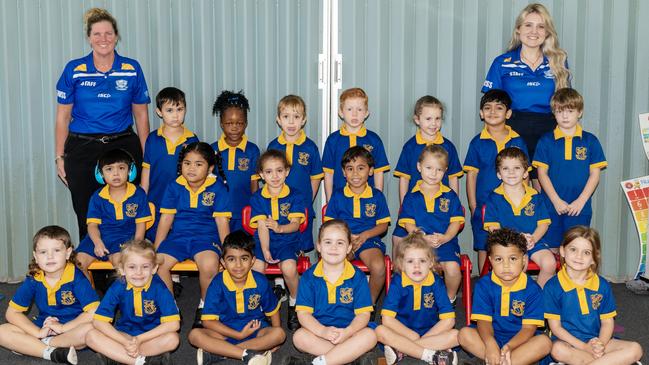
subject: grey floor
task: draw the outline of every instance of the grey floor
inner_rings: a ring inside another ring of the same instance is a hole
[[[614,284],[613,288],[618,308],[618,316],[615,323],[619,327],[616,336],[623,339],[631,339],[640,343],[644,350],[645,354],[642,360],[645,364],[649,363],[647,352],[649,352],[649,296],[639,296],[627,291],[623,284]],[[188,365],[196,363],[195,357],[196,351],[186,340],[191,325],[190,321],[193,317],[198,300],[198,283],[196,277],[182,277],[181,281],[184,289],[177,303],[186,320],[181,331],[181,344],[177,351],[172,355],[175,364],[181,364]],[[0,364],[23,364],[27,365],[40,364],[49,364],[47,361],[14,354],[4,349],[0,349]],[[287,341],[278,351],[273,354],[273,363],[281,364],[286,357],[297,353],[291,342],[291,338],[289,334]],[[0,291],[5,297],[0,303],[0,312],[4,313],[10,299],[19,285],[0,284]],[[95,364],[94,352],[88,350],[79,352],[79,364]],[[457,328],[464,326],[465,314],[464,309],[459,305],[457,309]],[[425,364],[420,361],[412,359],[406,359],[399,364]],[[470,358],[465,353],[460,353],[460,364]],[[286,317],[286,302],[281,309],[282,318]],[[374,353],[376,358],[383,355],[375,348]],[[237,364],[242,362],[230,361],[222,364]],[[0,323],[5,323],[4,314],[0,319]]]

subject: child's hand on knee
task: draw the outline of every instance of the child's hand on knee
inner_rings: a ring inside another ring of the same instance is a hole
[[[139,345],[138,341],[136,337],[132,337],[127,343],[124,347],[124,348],[129,356],[135,358],[139,355]]]
[[[485,363],[489,365],[499,365],[501,362],[501,352],[497,345],[495,343],[493,344],[488,344],[486,345],[485,354]]]
[[[100,244],[95,244],[94,250],[94,254],[98,257],[103,257],[108,254],[110,253],[102,242],[98,243]]]
[[[338,338],[340,334],[339,329],[335,327],[329,326],[330,327],[326,327],[320,337],[324,338],[325,339],[330,342],[335,344],[335,342]]]
[[[264,252],[263,250],[264,259],[267,263],[274,264],[279,262],[279,260],[273,258],[269,250],[265,250]]]
[[[238,340],[244,339],[248,337],[257,331],[261,326],[261,322],[258,320],[252,320],[246,324],[242,329],[239,336]]]
[[[511,351],[508,343],[501,348],[501,355],[500,364],[503,365],[511,365]]]
[[[604,353],[604,349],[605,347],[604,345],[599,338],[596,337],[591,339],[588,343],[590,352],[597,358],[601,357]]]

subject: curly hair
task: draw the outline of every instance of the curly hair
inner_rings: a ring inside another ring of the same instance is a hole
[[[410,249],[421,249],[426,251],[431,262],[431,268],[436,262],[437,258],[434,249],[430,247],[428,243],[424,240],[424,233],[420,231],[415,231],[415,232],[408,234],[403,240],[397,247],[394,256],[394,266],[396,270],[401,271],[403,270],[403,259],[407,250]]]
[[[226,90],[220,93],[215,101],[212,108],[212,114],[215,116],[223,116],[224,112],[229,108],[233,107],[241,110],[247,121],[247,113],[250,109],[248,100],[244,95],[242,90],[236,93],[231,91]]]
[[[527,252],[527,242],[524,236],[520,233],[512,229],[506,228],[500,228],[489,233],[487,238],[486,247],[487,254],[490,255],[494,246],[498,245],[506,247],[510,246],[514,246],[518,248],[524,256]]]

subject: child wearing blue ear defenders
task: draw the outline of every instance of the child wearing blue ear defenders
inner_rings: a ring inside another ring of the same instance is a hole
[[[137,177],[137,171],[133,157],[126,151],[122,149],[115,149],[107,152],[100,157],[95,168],[95,177],[98,182],[105,185],[94,193],[90,199],[86,223],[89,232],[80,243],[77,249],[77,259],[85,275],[89,277],[87,267],[96,259],[105,260],[109,259],[115,268],[119,260],[121,245],[132,239],[141,240],[145,237],[146,223],[153,220],[149,207],[146,194],[143,189],[131,183]]]

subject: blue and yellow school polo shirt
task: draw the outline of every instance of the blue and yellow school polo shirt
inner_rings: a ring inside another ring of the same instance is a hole
[[[374,159],[374,171],[375,173],[388,171],[390,167],[382,141],[377,134],[369,130],[364,126],[356,133],[347,132],[344,123],[338,131],[332,132],[325,142],[322,161],[324,172],[333,174],[333,191],[345,187],[346,181],[342,171],[341,161],[344,154],[348,148],[356,146],[362,146],[368,150],[372,155]],[[368,182],[372,186],[374,186],[374,181],[371,175]]]
[[[409,180],[408,191],[410,191],[421,178],[421,174],[417,169],[417,163],[422,151],[427,145],[434,144],[442,147],[448,152],[448,168],[442,180],[443,185],[449,185],[449,177],[461,177],[464,173],[455,147],[451,141],[443,137],[439,131],[434,141],[425,141],[419,129],[414,137],[409,139],[404,145],[395,169],[394,176],[399,177],[403,177]]]
[[[286,184],[292,187],[298,188],[304,197],[304,204],[308,207],[310,220],[315,217],[315,213],[313,209],[313,192],[311,188],[311,180],[318,180],[322,179],[324,175],[319,151],[317,145],[310,139],[308,138],[302,129],[296,143],[287,142],[283,132],[276,138],[269,143],[268,148],[277,150],[284,151],[291,166],[290,172],[286,180]]]
[[[38,309],[38,315],[34,320],[34,324],[41,327],[46,318],[50,316],[58,318],[60,323],[66,323],[78,317],[81,313],[93,310],[99,305],[99,298],[84,274],[71,263],[67,263],[59,280],[54,286],[50,286],[46,281],[44,273],[40,270],[32,276],[28,276],[17,290],[9,304],[9,306],[21,312],[27,312],[33,301]]]
[[[439,233],[444,234],[451,223],[455,222],[464,223],[464,215],[460,201],[456,193],[447,186],[441,184],[439,190],[431,196],[425,196],[420,188],[421,180],[415,186],[405,197],[398,220],[398,225],[404,228],[406,224],[412,224],[420,228],[427,234]],[[457,243],[457,236],[447,243]]]
[[[259,176],[256,173],[256,167],[260,152],[258,146],[248,140],[247,136],[244,135],[241,142],[235,147],[230,146],[225,142],[224,135],[216,142],[212,144],[213,149],[221,154],[224,173],[226,177],[232,218],[240,220],[242,208],[249,204],[252,194],[251,187],[251,181],[258,180]]]
[[[521,46],[495,58],[488,72],[481,91],[484,93],[492,89],[501,89],[507,92],[512,98],[512,104],[511,109],[515,111],[541,113],[551,113],[550,100],[555,91],[555,76],[551,70],[548,58],[544,54],[542,63],[538,66],[536,70],[532,71],[530,67],[522,61],[520,56]]]
[[[331,326],[339,328],[344,328],[348,326],[357,314],[373,311],[371,295],[365,274],[345,259],[344,270],[336,282],[332,283],[324,276],[322,260],[303,274],[300,280],[296,302],[296,310],[310,312],[324,326]]]
[[[150,133],[146,141],[142,166],[144,168],[149,169],[149,180],[148,199],[158,207],[162,201],[167,185],[177,179],[178,163],[179,152],[188,144],[199,141],[195,134],[186,128],[181,136],[175,141],[170,140],[163,134],[164,128],[164,123],[160,128]]]
[[[324,220],[327,221],[333,219],[343,219],[349,226],[352,234],[359,234],[376,226],[383,223],[390,223],[390,213],[384,196],[381,191],[366,184],[365,190],[360,194],[354,194],[346,184],[343,188],[335,191],[328,203]],[[376,239],[380,241],[380,237],[373,237]]]
[[[448,298],[446,288],[442,279],[430,271],[427,277],[420,283],[413,282],[404,272],[394,274],[392,284],[384,300],[381,314],[385,316],[396,317],[397,320],[407,327],[417,332],[420,336],[424,334],[429,330],[440,320],[444,319],[455,318],[455,314],[454,309]]]
[[[72,118],[69,125],[69,131],[74,133],[89,134],[114,134],[125,130],[133,125],[132,104],[146,104],[151,103],[143,72],[138,62],[134,59],[123,57],[115,51],[114,62],[110,70],[106,74],[95,69],[92,52],[84,57],[70,61],[66,66],[56,85],[58,104],[73,104],[72,111]]]
[[[102,240],[106,245],[121,244],[133,238],[136,228],[136,224],[153,220],[149,207],[146,194],[142,188],[136,186],[131,183],[127,183],[126,193],[124,197],[121,201],[116,201],[110,196],[108,184],[95,192],[90,199],[86,222],[98,224]]]
[[[539,327],[544,327],[544,311],[542,290],[537,283],[530,279],[524,272],[511,287],[504,286],[498,277],[493,273],[480,279],[476,284],[474,291],[471,320],[476,321],[480,320],[492,322],[495,339],[501,347],[520,331],[523,325],[535,325]]]
[[[160,213],[175,215],[172,228],[172,232],[175,234],[183,233],[192,236],[203,234],[216,234],[218,237],[218,231],[216,226],[215,217],[223,217],[230,218],[231,216],[228,194],[223,183],[214,176],[210,175],[199,189],[195,192],[190,188],[187,181],[183,176],[179,176],[174,183],[169,183],[160,207]]]
[[[545,284],[543,291],[545,310],[545,319],[561,320],[561,326],[571,334],[584,342],[599,336],[602,319],[614,318],[617,314],[614,297],[610,285],[607,280],[594,273],[590,277],[582,286],[576,283],[568,276],[565,266]]]
[[[486,204],[484,223],[484,228],[486,231],[489,227],[502,228],[509,228],[524,233],[532,234],[538,225],[551,223],[547,209],[545,199],[534,189],[524,184],[525,194],[520,204],[516,207],[505,193],[502,183],[489,197]]]
[[[542,167],[547,169],[549,177],[559,197],[569,203],[577,199],[582,192],[590,175],[590,170],[596,168],[603,169],[608,165],[601,145],[596,136],[586,131],[578,124],[574,136],[567,136],[558,127],[552,132],[542,136],[537,145],[533,163],[534,167]],[[592,215],[591,199],[583,207],[582,214]]]
[[[301,224],[305,218],[305,208],[303,200],[303,195],[297,190],[289,188],[289,185],[284,184],[278,196],[272,196],[268,190],[268,186],[265,185],[253,195],[250,201],[251,209],[251,214],[250,227],[257,229],[259,221],[265,219],[270,216],[281,225],[289,224],[291,219],[298,218]],[[275,246],[281,246],[295,244],[297,249],[301,232],[285,233],[279,234],[269,229],[270,245]],[[258,235],[255,231],[255,237],[258,241]]]
[[[485,127],[481,132],[471,140],[464,163],[464,172],[477,171],[476,192],[477,207],[476,211],[480,211],[489,194],[501,183],[496,173],[495,160],[498,153],[507,147],[519,147],[528,157],[528,151],[524,140],[514,131],[509,126],[505,126],[508,131],[508,135],[502,143],[498,143],[490,134]]]
[[[211,282],[207,290],[204,307],[202,311],[201,320],[217,320],[234,330],[239,331],[252,320],[260,320],[263,328],[269,325],[265,318],[271,316],[278,312],[281,304],[274,293],[268,279],[261,273],[251,270],[248,274],[244,287],[239,287],[235,284],[228,271],[220,272]]]
[[[94,315],[94,319],[106,322],[112,322],[115,317],[115,313],[118,308],[120,315],[115,324],[115,328],[132,336],[136,336],[153,329],[163,323],[176,321],[180,321],[179,311],[172,294],[158,276],[154,275],[144,287],[135,287],[127,283],[123,277],[113,283],[106,293]]]

